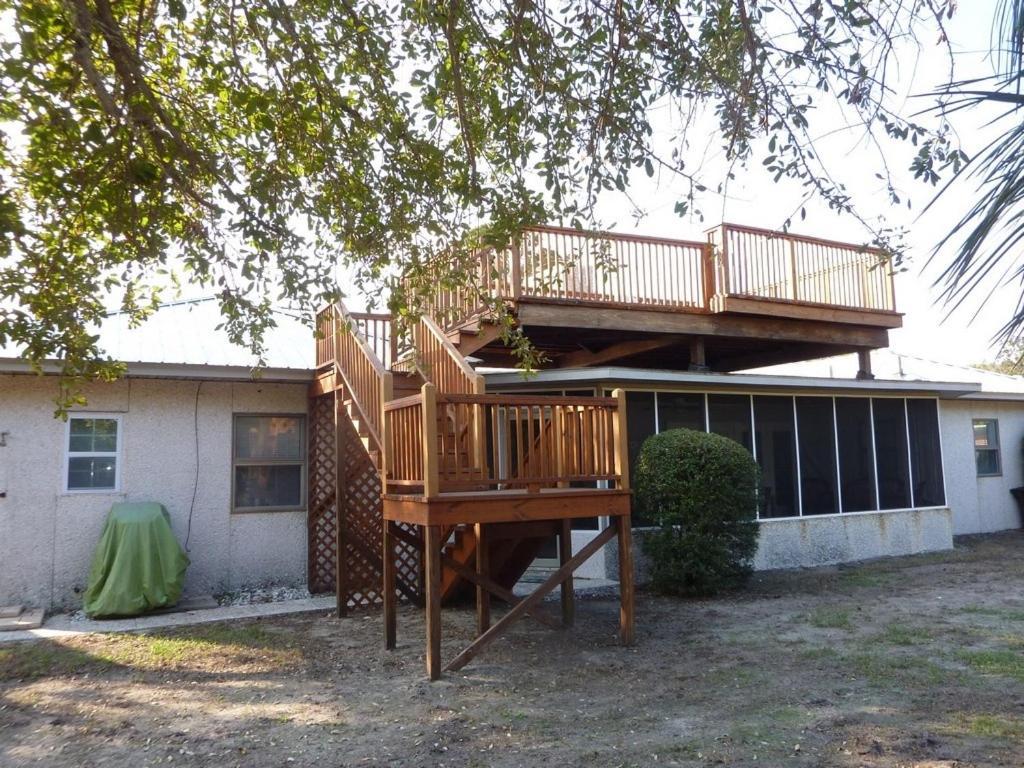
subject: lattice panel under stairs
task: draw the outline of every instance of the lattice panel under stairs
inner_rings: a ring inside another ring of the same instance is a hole
[[[340,476],[344,550],[343,581],[350,607],[368,607],[382,602],[382,518],[381,485],[379,474],[348,416],[342,408],[340,415],[342,463]],[[314,398],[310,405],[310,448],[309,587],[311,592],[331,592],[335,590],[337,526],[335,496],[335,439],[334,428],[335,394]],[[416,548],[401,541],[397,549],[396,581],[400,594],[418,603],[421,599],[420,556]],[[413,526],[408,532],[418,535]]]

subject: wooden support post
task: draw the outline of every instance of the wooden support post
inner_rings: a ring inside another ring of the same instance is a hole
[[[346,616],[348,612],[347,570],[348,566],[345,503],[346,481],[344,469],[345,443],[344,433],[345,421],[348,417],[344,404],[341,390],[337,389],[333,392],[334,402],[335,456],[335,574],[336,609],[339,618]]]
[[[490,543],[487,538],[487,530],[485,525],[477,522],[474,526],[474,532],[476,539],[476,574],[483,579],[490,579],[490,572],[489,553]],[[483,585],[482,581],[476,584],[476,600],[477,632],[479,636],[489,629],[491,617],[490,604],[490,593]]]
[[[422,441],[423,485],[424,497],[429,499],[437,495],[439,488],[438,455],[439,451],[436,394],[436,388],[433,383],[427,382],[422,385],[421,392],[423,400],[422,411]]]
[[[617,399],[617,405],[613,419],[614,465],[614,471],[618,478],[618,488],[626,490],[630,489],[628,443],[628,435],[626,421],[627,408],[625,391],[621,389],[615,389],[612,393],[613,397]]]
[[[703,337],[699,336],[695,336],[690,340],[689,359],[689,370],[694,371],[707,371],[705,341]]]
[[[574,583],[571,571],[561,583],[561,596],[562,622],[564,627],[571,627],[574,623],[575,614],[574,593]],[[563,519],[558,537],[559,543],[559,566],[563,566],[572,558],[572,536],[570,519]]]
[[[441,669],[441,626],[440,622],[441,584],[441,566],[442,546],[440,525],[424,526],[426,573],[426,664],[427,674],[430,680],[440,679]]]
[[[384,521],[382,564],[383,576],[383,603],[385,639],[385,648],[392,651],[396,646],[396,572],[395,561],[396,539],[394,531],[397,524],[392,520]]]
[[[620,590],[620,640],[623,645],[630,646],[634,644],[634,606],[635,602],[634,573],[634,565],[632,545],[631,519],[629,515],[614,517],[614,524],[617,534]]]
[[[866,380],[875,379],[872,371],[871,350],[865,349],[857,351],[858,359],[858,370],[856,378],[862,380]]]

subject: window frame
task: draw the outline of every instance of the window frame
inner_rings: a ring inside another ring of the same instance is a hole
[[[999,419],[995,417],[984,417],[980,418],[972,418],[972,446],[974,447],[975,455],[976,475],[978,478],[1001,477],[1003,473],[1001,454],[1001,439],[999,425]],[[975,428],[980,424],[991,424],[994,429],[995,443],[982,448],[977,447],[975,440]],[[978,456],[980,451],[993,452],[996,458],[996,471],[989,473],[981,473],[978,467]]]
[[[285,512],[306,512],[308,505],[308,446],[307,413],[267,412],[232,412],[230,447],[231,499],[231,514],[249,514]],[[239,459],[236,455],[236,431],[237,421],[241,418],[258,418],[262,419],[281,418],[295,419],[299,422],[300,432],[301,459]],[[288,505],[249,507],[242,507],[236,505],[237,483],[237,467],[242,466],[296,466],[300,466],[300,498],[297,505]]]
[[[80,411],[70,411],[65,422],[63,450],[63,465],[62,494],[121,494],[122,479],[123,431],[123,413]],[[74,419],[82,420],[89,419],[95,420],[100,419],[114,420],[116,424],[116,450],[112,452],[108,451],[96,452],[72,452],[70,448],[71,424]],[[70,488],[70,459],[75,458],[102,458],[113,457],[115,461],[114,486],[107,488]]]

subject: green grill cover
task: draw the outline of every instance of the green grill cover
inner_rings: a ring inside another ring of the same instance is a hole
[[[175,605],[180,596],[189,559],[176,540],[171,529],[169,515],[161,503],[117,503],[112,506],[91,564],[88,587],[84,597],[84,611],[91,617],[133,616],[152,610]]]

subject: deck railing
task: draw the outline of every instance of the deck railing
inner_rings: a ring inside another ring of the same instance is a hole
[[[625,408],[622,393],[610,398],[457,394],[442,395],[429,383],[418,396],[386,404],[386,429],[389,452],[387,490],[399,493],[414,488],[428,496],[438,493],[507,490],[539,491],[543,489],[578,487],[628,487],[625,441]]]
[[[483,249],[465,264],[436,263],[438,288],[430,299],[428,311],[444,329],[453,329],[472,321],[493,304],[521,299],[686,312],[721,311],[724,296],[776,300],[881,312],[895,312],[891,262],[885,253],[879,249],[725,223],[709,232],[705,243],[551,227],[530,227],[506,250]],[[450,270],[467,274],[467,280],[445,288],[443,282]]]
[[[411,327],[411,345],[403,358],[394,366],[395,370],[407,371],[418,370],[425,379],[435,384],[439,392],[464,394],[483,393],[485,386],[484,376],[478,374],[448,339],[439,325],[430,317],[423,315]]]
[[[378,447],[382,445],[383,420],[383,405],[393,396],[393,376],[364,337],[360,327],[360,320],[347,311],[341,301],[317,314],[317,366],[332,365],[346,386],[357,416],[366,426],[371,438]]]
[[[735,296],[876,311],[895,311],[892,268],[889,256],[880,249],[731,224],[723,224],[708,232],[709,240],[715,249],[717,270],[715,281],[719,295]]]

